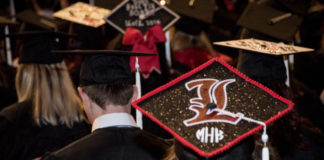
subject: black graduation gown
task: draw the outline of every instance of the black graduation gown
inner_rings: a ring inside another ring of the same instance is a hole
[[[74,124],[72,128],[68,128],[67,126],[63,125],[54,126],[48,125],[43,125],[40,127],[35,124],[32,119],[32,106],[30,101],[20,103],[16,103],[3,109],[0,113],[0,160],[17,160],[22,159],[27,160],[35,158],[41,156],[45,153],[50,151],[54,151],[90,133],[90,126],[84,122]]]
[[[17,96],[14,82],[15,80],[16,69],[13,67],[12,67],[5,63],[0,63],[0,111],[5,107],[17,102]],[[2,83],[4,84],[1,84]]]
[[[118,160],[152,160],[161,159],[164,157],[169,146],[165,141],[157,137],[152,135],[147,132],[135,127],[108,127],[95,130],[93,133],[63,148],[53,153],[45,155],[42,160],[68,160],[72,159],[85,160],[105,160],[109,159]]]

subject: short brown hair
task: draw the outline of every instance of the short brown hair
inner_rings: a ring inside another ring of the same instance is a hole
[[[113,104],[114,105],[127,105],[132,97],[133,95],[133,85],[127,84],[115,85],[111,85],[105,84],[103,85],[95,85],[85,86],[81,87],[83,91],[84,92],[89,96],[92,101],[93,101],[102,108],[103,108],[107,105]]]

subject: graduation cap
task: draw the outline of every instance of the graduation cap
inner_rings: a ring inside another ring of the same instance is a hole
[[[72,5],[54,13],[54,16],[65,20],[84,25],[96,28],[106,23],[104,19],[110,12],[110,10],[103,8],[97,7],[86,3],[80,2],[79,2],[72,4]]]
[[[198,35],[203,31],[208,29],[208,24],[196,19],[186,16],[182,16],[180,19],[174,26],[178,29],[188,34],[194,35]]]
[[[17,19],[23,21],[21,22],[25,22],[46,30],[52,30],[56,31],[61,29],[67,27],[67,23],[62,20],[58,19],[52,19],[38,14],[34,11],[29,9],[27,9],[16,14]]]
[[[214,58],[202,65],[168,83],[150,92],[132,103],[133,107],[137,109],[168,131],[180,142],[185,146],[191,149],[203,157],[210,157],[225,152],[236,144],[259,130],[264,129],[262,139],[265,144],[267,141],[267,135],[264,127],[282,116],[292,109],[294,104],[290,101],[280,96],[271,90],[241,73],[234,68],[217,58]],[[268,150],[264,147],[264,154]]]
[[[30,32],[11,33],[13,34],[5,35],[13,38],[22,40],[22,49],[20,53],[19,62],[20,63],[43,64],[51,64],[60,62],[63,60],[63,56],[59,55],[55,55],[51,53],[51,50],[55,50],[66,49],[67,45],[67,38],[74,36],[74,35],[69,34],[61,32],[43,31],[28,31]]]
[[[161,25],[164,31],[165,31],[175,23],[179,18],[177,14],[166,7],[167,6],[160,5],[160,3],[155,0],[143,0],[139,1],[135,0],[125,0],[114,8],[110,14],[106,18],[107,23],[111,25],[115,28],[122,33],[125,33],[126,27],[137,28],[144,33],[150,28],[156,25]]]
[[[80,81],[79,85],[82,86],[96,85],[105,84],[132,84],[132,77],[131,70],[129,64],[129,56],[152,56],[155,54],[143,53],[139,53],[127,51],[111,50],[55,50],[51,53],[59,55],[85,55],[84,59],[81,65],[80,77]]]
[[[302,22],[302,18],[292,13],[288,12],[284,12],[267,6],[254,3],[250,3],[246,8],[236,23],[241,26],[257,32],[262,33],[270,37],[272,37],[282,41],[289,42],[293,40],[294,36]]]
[[[198,0],[174,0],[167,3],[167,5],[168,7],[181,15],[195,19],[205,23],[207,23],[209,24],[213,22],[213,17],[216,5],[214,1],[210,0],[202,0],[204,1]],[[194,26],[186,26],[189,27],[189,28]]]
[[[276,56],[293,54],[306,52],[310,52],[314,51],[314,49],[303,47],[298,46],[288,45],[282,42],[274,42],[258,39],[253,38],[249,38],[247,39],[231,40],[227,41],[215,42],[212,44],[217,45],[218,45],[226,47],[234,48],[251,51],[257,53],[267,54]]]
[[[238,70],[247,75],[251,78],[261,83],[266,84],[273,84],[283,82],[287,79],[287,70],[284,64],[284,61],[282,56],[301,53],[306,52],[311,52],[315,50],[303,47],[284,44],[283,42],[274,42],[252,38],[247,39],[233,40],[227,41],[215,42],[212,44],[221,46],[226,47],[234,48],[243,50],[241,56],[240,54],[238,58],[238,62],[237,66]]]

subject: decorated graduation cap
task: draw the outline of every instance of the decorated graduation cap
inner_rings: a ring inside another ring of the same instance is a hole
[[[85,56],[81,66],[80,77],[80,86],[84,86],[106,84],[132,84],[132,76],[130,67],[128,61],[130,56],[151,56],[154,54],[143,53],[139,53],[127,51],[109,50],[55,50],[51,53],[59,55],[83,55]]]
[[[67,27],[67,23],[62,20],[43,16],[38,14],[34,11],[29,9],[17,13],[17,16],[16,14],[17,19],[25,23],[33,25],[38,27],[41,29],[58,31],[59,30]]]
[[[284,98],[257,82],[249,78],[221,60],[214,58],[204,64],[164,85],[150,92],[132,103],[134,107],[140,111],[169,132],[180,142],[185,146],[191,149],[203,157],[211,157],[219,154],[225,152],[236,144],[259,130],[263,130],[262,140],[266,144],[268,138],[266,132],[266,126],[291,110],[294,104],[290,101]],[[263,152],[265,159],[267,156],[267,148],[265,147]]]
[[[228,41],[214,42],[213,45],[218,45],[223,47],[227,47],[239,49],[243,50],[241,55],[238,58],[238,63],[237,68],[243,73],[247,75],[251,78],[261,83],[273,84],[283,82],[287,79],[287,70],[285,66],[284,61],[282,56],[296,54],[306,52],[312,52],[314,49],[304,47],[289,45],[282,42],[273,42],[271,41],[252,38],[246,38],[248,39],[232,40]],[[249,33],[246,34],[249,35]]]
[[[122,33],[125,33],[126,28],[130,27],[139,29],[143,34],[150,28],[156,25],[161,25],[164,31],[165,31],[175,23],[179,18],[179,17],[176,13],[169,9],[165,6],[160,4],[157,0],[125,0],[114,8],[110,14],[106,18],[107,23],[111,25]]]
[[[240,49],[250,51],[257,53],[259,53],[277,56],[283,55],[296,54],[296,53],[311,52],[315,50],[313,49],[304,47],[289,45],[282,42],[275,42],[264,40],[252,38],[251,38],[246,39],[232,40],[227,41],[215,42],[212,44],[227,47]]]
[[[255,3],[250,3],[246,8],[236,23],[241,26],[257,32],[262,33],[270,37],[275,38],[282,41],[289,42],[293,40],[294,36],[302,22],[302,18],[298,16],[291,12],[286,12],[279,10],[273,8],[268,6]]]
[[[104,19],[110,12],[110,10],[104,8],[93,6],[89,4],[82,2],[77,2],[68,7],[54,13],[54,16],[65,20],[84,25],[96,28],[105,24],[105,20]]]
[[[62,32],[42,31],[25,31],[27,32],[13,33],[5,36],[8,36],[15,39],[20,39],[22,42],[22,50],[21,50],[19,59],[19,63],[42,64],[51,64],[60,62],[63,60],[63,56],[59,55],[55,55],[50,52],[53,50],[59,50],[66,49],[67,45],[67,39],[70,37],[75,36],[73,35]]]
[[[179,16],[165,6],[160,4],[157,0],[125,0],[112,10],[110,15],[106,17],[106,21],[115,28],[119,31],[124,34],[122,44],[128,46],[132,46],[132,51],[135,52],[156,53],[156,57],[131,57],[130,63],[132,70],[135,70],[137,65],[144,78],[148,78],[154,70],[161,75],[161,69],[159,57],[158,55],[159,53],[156,46],[157,43],[162,43],[167,41],[167,39],[164,32],[176,22],[179,18]],[[166,50],[166,54],[168,57],[169,50]]]

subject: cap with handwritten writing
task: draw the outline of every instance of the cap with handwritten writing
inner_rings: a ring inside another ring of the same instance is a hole
[[[287,78],[286,68],[283,59],[283,55],[296,54],[306,52],[312,52],[314,49],[297,46],[289,45],[282,42],[278,43],[269,41],[252,38],[246,38],[248,39],[232,40],[228,41],[214,42],[213,44],[223,47],[227,47],[239,49],[243,50],[238,58],[237,69],[243,73],[263,84],[267,84],[267,85],[279,83],[284,83]],[[246,37],[251,37],[248,32]]]
[[[241,73],[236,69],[217,58],[215,58],[189,72],[162,86],[148,93],[138,100],[133,102],[133,106],[169,132],[181,143],[203,157],[211,157],[225,152],[241,141],[259,130],[264,129],[264,141],[266,144],[267,138],[265,129],[267,125],[287,113],[293,106],[292,102],[280,96],[271,90]]]
[[[225,41],[215,42],[212,44],[216,45],[233,48],[240,49],[248,51],[253,51],[251,52],[258,53],[272,55],[276,56],[293,54],[307,52],[311,52],[315,50],[313,49],[299,46],[289,45],[282,42],[278,42],[280,43],[270,41],[253,38],[249,38],[245,39],[242,39]]]
[[[105,24],[105,20],[104,19],[110,12],[110,10],[103,8],[95,6],[82,2],[77,2],[67,7],[58,11],[53,14],[55,17],[76,23],[96,28]]]
[[[144,33],[153,26],[157,25],[161,25],[164,31],[165,31],[175,23],[179,18],[179,17],[176,13],[169,9],[165,6],[161,5],[158,1],[154,0],[125,0],[112,10],[111,14],[109,14],[106,18],[107,23],[111,25],[122,33],[124,33],[127,27],[137,28]]]

